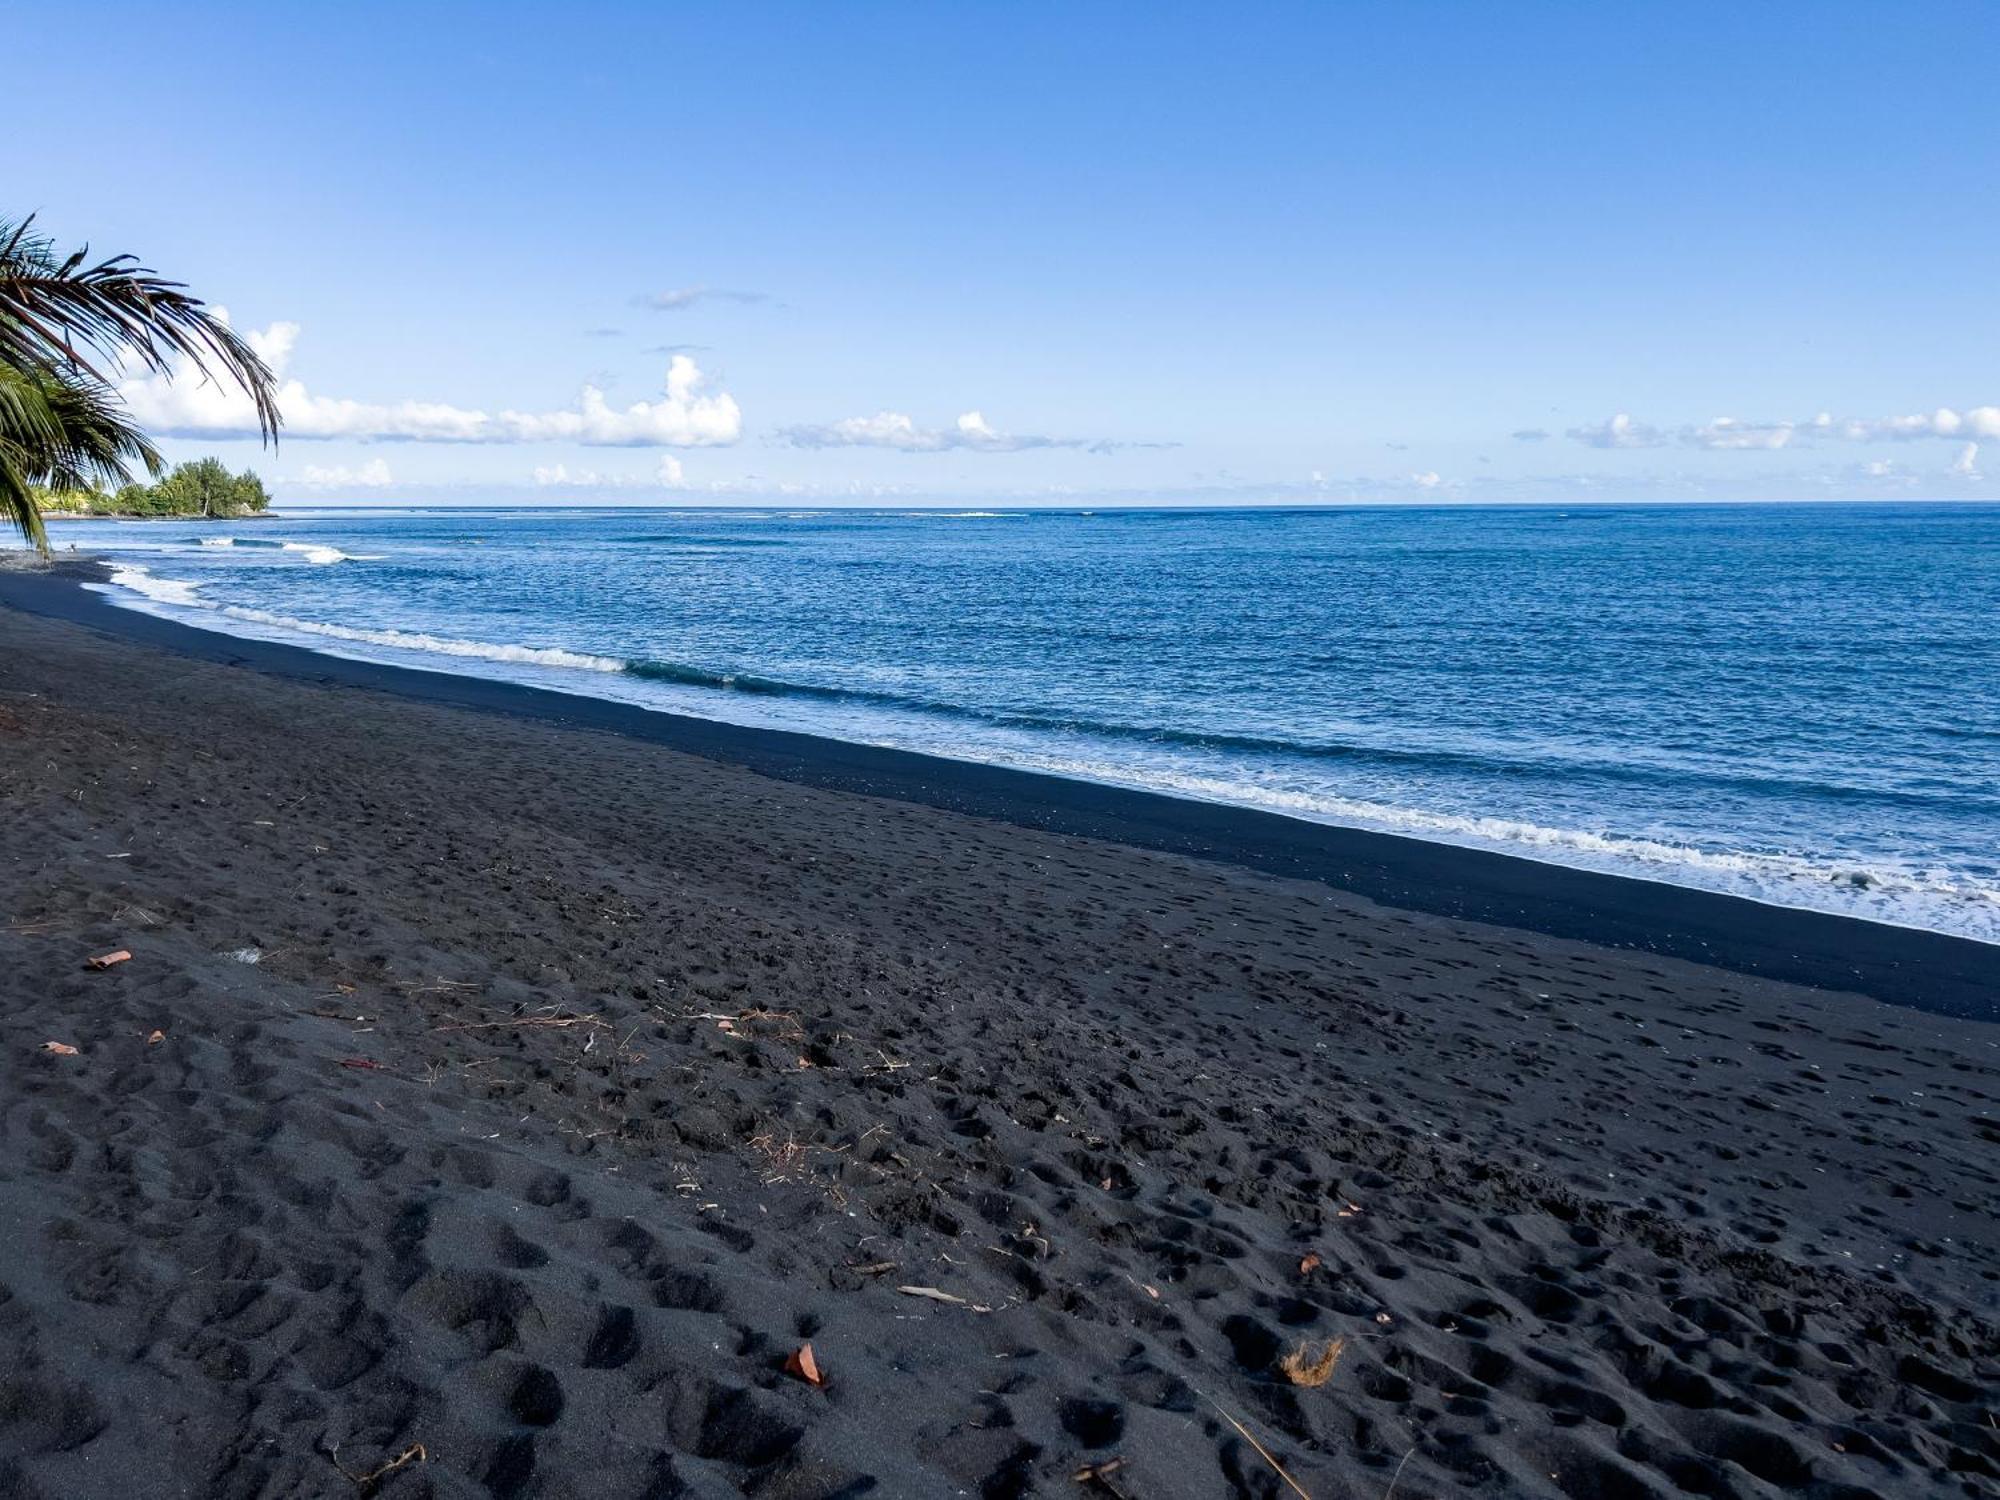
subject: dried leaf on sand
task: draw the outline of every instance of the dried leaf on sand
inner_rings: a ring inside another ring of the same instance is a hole
[[[826,1380],[818,1365],[812,1345],[808,1342],[803,1344],[786,1359],[784,1368],[786,1372],[816,1387],[825,1387]]]
[[[1329,1340],[1315,1353],[1313,1341],[1305,1341],[1280,1360],[1280,1370],[1292,1384],[1304,1387],[1317,1387],[1326,1383],[1333,1373],[1344,1351],[1346,1340],[1341,1336]]]

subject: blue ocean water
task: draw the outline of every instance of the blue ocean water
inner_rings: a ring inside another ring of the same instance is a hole
[[[119,563],[113,598],[201,625],[381,661],[506,678],[724,720],[769,725],[1159,790],[2000,941],[2000,506],[1851,504],[1187,511],[896,512],[733,510],[301,511],[228,529],[177,523],[56,523],[54,536]]]

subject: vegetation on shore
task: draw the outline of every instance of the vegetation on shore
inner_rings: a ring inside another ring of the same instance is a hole
[[[254,350],[202,301],[123,254],[90,264],[87,247],[63,255],[48,237],[33,230],[33,218],[0,221],[0,514],[46,555],[40,495],[97,492],[110,485],[150,492],[172,487],[180,471],[158,486],[131,485],[133,466],[158,479],[165,467],[156,447],[129,419],[114,383],[128,365],[171,379],[182,361],[201,378],[227,377],[251,396],[265,440],[275,441],[279,424],[275,377]],[[199,480],[183,481],[172,497],[209,493]]]
[[[151,484],[130,483],[112,491],[97,487],[60,490],[36,489],[35,498],[43,515],[146,517],[197,517],[238,518],[265,512],[270,498],[257,474],[247,469],[233,476],[218,459],[211,457],[178,465],[168,475]]]

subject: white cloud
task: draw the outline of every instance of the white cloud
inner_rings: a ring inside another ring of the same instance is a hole
[[[632,489],[655,485],[668,488],[685,488],[686,484],[682,462],[671,455],[663,455],[650,478],[627,473],[608,473],[586,468],[573,470],[563,463],[535,467],[531,472],[533,484],[545,488],[613,488]]]
[[[388,464],[377,457],[355,469],[344,465],[327,466],[307,465],[294,482],[305,486],[319,488],[387,487],[394,483]]]
[[[1964,439],[2000,439],[2000,406],[1981,406],[1961,412],[1950,408],[1940,408],[1930,413],[1878,419],[1852,419],[1836,421],[1824,415],[1815,420],[1815,429],[1853,440],[1909,440],[1925,438]]]
[[[1955,477],[1975,480],[1984,477],[1976,466],[1980,448],[1978,442],[1967,442],[1951,466],[1950,473]]]
[[[1940,408],[1932,412],[1884,418],[1836,418],[1824,411],[1805,421],[1746,422],[1729,416],[1669,431],[1642,424],[1622,413],[1596,425],[1569,429],[1569,437],[1598,448],[1635,448],[1663,446],[1671,442],[1713,450],[1772,451],[1821,440],[1868,442],[1944,439],[1957,441],[2000,439],[2000,405],[1964,409]]]
[[[284,419],[282,438],[479,443],[568,441],[590,446],[704,446],[733,444],[741,438],[742,414],[733,396],[707,391],[705,378],[691,357],[677,354],[670,361],[662,400],[612,408],[599,388],[585,385],[574,408],[545,412],[503,411],[497,414],[435,402],[372,403],[315,394],[287,372],[300,329],[296,323],[280,322],[246,336],[279,378],[278,404]],[[134,420],[146,430],[170,436],[212,438],[249,437],[259,433],[254,407],[241,391],[181,368],[174,379],[150,374],[125,380],[117,388]]]
[[[949,428],[923,428],[908,414],[883,410],[872,416],[848,418],[828,425],[791,427],[782,433],[786,441],[801,448],[878,447],[910,452],[938,452],[955,450],[1010,452],[1041,448],[1091,448],[1103,451],[1117,445],[1084,439],[1060,439],[1041,436],[1005,434],[995,429],[977,410],[961,414]]]
[[[663,291],[639,298],[639,304],[663,311],[681,310],[703,301],[722,300],[746,304],[760,303],[768,299],[768,293],[701,286],[693,286]]]
[[[1433,489],[1444,483],[1441,475],[1435,471],[1425,471],[1408,475],[1408,482],[1421,489]]]
[[[1667,437],[1656,428],[1637,423],[1627,414],[1619,413],[1597,425],[1568,429],[1568,436],[1589,446],[1606,449],[1630,449],[1662,446]]]
[[[1682,441],[1691,445],[1716,450],[1778,450],[1789,446],[1795,431],[1793,423],[1746,423],[1730,417],[1719,417],[1702,426],[1683,429],[1680,435]]]

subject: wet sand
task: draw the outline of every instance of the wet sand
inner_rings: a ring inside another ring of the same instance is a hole
[[[0,632],[0,1320],[0,1493],[33,1496],[1294,1495],[1232,1417],[1312,1496],[1983,1495],[2000,1475],[1995,1308],[2000,1302],[2000,1046],[1992,948],[1336,830],[234,642],[108,610],[68,579],[0,578]],[[1282,1357],[1339,1337],[1345,1348],[1323,1385],[1295,1385]],[[808,1340],[829,1380],[815,1389],[783,1368]]]

